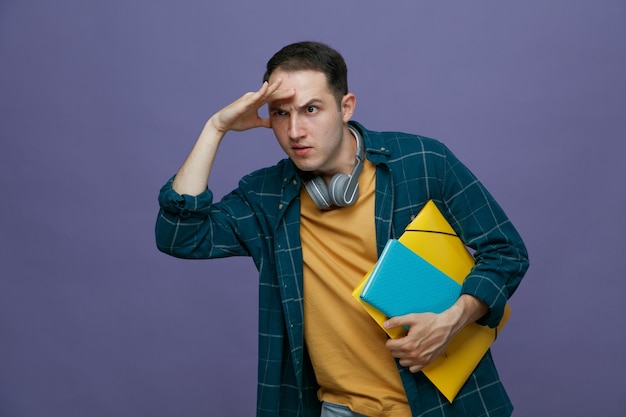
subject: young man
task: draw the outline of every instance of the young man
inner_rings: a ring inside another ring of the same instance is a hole
[[[465,166],[439,141],[398,132],[372,132],[352,120],[357,98],[348,92],[346,64],[340,54],[322,43],[304,42],[286,46],[269,60],[263,84],[259,91],[248,93],[211,116],[179,172],[162,188],[159,198],[161,208],[156,225],[157,246],[163,252],[182,258],[213,258],[231,256],[251,256],[259,270],[259,354],[257,416],[389,416],[509,416],[513,408],[501,384],[489,353],[485,356],[452,404],[447,401],[419,370],[439,356],[460,329],[473,322],[493,327],[500,322],[507,299],[513,294],[528,266],[527,252],[520,237],[494,199]],[[399,237],[413,217],[431,198],[467,245],[475,250],[476,265],[465,280],[459,300],[442,314],[411,314],[387,320],[387,327],[409,326],[408,336],[388,341],[385,333],[350,296],[353,289],[373,264],[389,238]],[[288,158],[243,177],[237,189],[215,203],[207,182],[218,147],[227,131],[270,127]],[[268,104],[269,118],[259,117],[259,109]]]

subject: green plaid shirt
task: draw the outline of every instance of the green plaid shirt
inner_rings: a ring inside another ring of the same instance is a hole
[[[300,237],[300,191],[302,184],[298,169],[286,158],[274,166],[259,170],[244,177],[237,188],[215,204],[210,189],[195,197],[178,194],[171,189],[171,180],[162,188],[159,196],[160,210],[156,226],[156,239],[159,250],[180,258],[214,258],[232,256],[251,256],[259,272],[259,344],[257,417],[319,417],[320,405],[316,395],[318,387],[304,344],[303,327],[302,257]],[[491,309],[479,323],[493,327],[500,322],[506,302],[516,289],[528,266],[528,256],[521,238],[498,204],[470,171],[440,142],[424,137],[396,132],[373,132],[354,122],[350,123],[363,134],[368,159],[376,165],[376,192],[375,215],[377,247],[380,254],[388,239],[399,237],[408,223],[429,199],[433,200],[465,243],[475,251],[476,265],[465,280],[461,291],[483,300]],[[455,416],[509,416],[513,408],[500,381],[491,357],[488,352],[451,405],[421,373],[412,374],[405,368],[398,366],[413,415],[426,417]]]

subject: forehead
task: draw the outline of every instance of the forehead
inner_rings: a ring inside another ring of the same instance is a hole
[[[309,70],[285,71],[281,69],[278,69],[273,72],[269,78],[270,84],[281,78],[282,82],[280,89],[294,89],[296,93],[296,96],[309,95],[313,95],[332,94],[332,93],[327,81],[326,75],[321,71]]]

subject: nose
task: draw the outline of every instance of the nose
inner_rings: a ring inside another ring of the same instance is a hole
[[[291,139],[297,139],[302,138],[305,134],[305,132],[302,119],[301,121],[297,114],[291,114],[289,122],[289,135]]]

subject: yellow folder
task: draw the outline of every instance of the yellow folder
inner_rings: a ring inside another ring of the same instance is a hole
[[[456,233],[432,201],[428,201],[398,240],[441,271],[462,285],[474,264],[474,259]],[[464,328],[449,344],[444,354],[422,370],[424,374],[451,403],[483,357],[510,316],[510,308],[507,303],[501,324],[495,329],[473,323]],[[360,295],[371,273],[371,269],[354,290],[352,295],[387,333],[391,338],[399,338],[406,335],[406,330],[402,328],[384,329],[383,324],[388,318],[381,312],[361,299]]]

